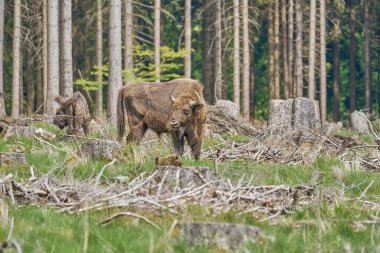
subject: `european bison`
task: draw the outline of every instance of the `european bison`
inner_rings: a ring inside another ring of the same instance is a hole
[[[90,116],[88,106],[86,101],[83,95],[79,92],[75,92],[72,96],[66,99],[60,96],[55,97],[55,101],[60,105],[56,112],[56,116],[54,117],[53,124],[57,125],[61,129],[67,126],[67,134],[75,134],[79,132],[80,128],[83,128],[83,132],[87,135],[89,131]]]
[[[158,134],[165,133],[171,133],[176,153],[182,156],[184,149],[184,138],[186,138],[189,145],[195,158],[199,159],[201,151],[202,143],[203,128],[207,118],[206,104],[202,94],[203,88],[198,81],[184,78],[182,79],[177,79],[167,82],[145,83],[128,85],[121,88],[118,95],[117,107],[118,109],[117,114],[118,136],[120,142],[122,141],[125,131],[125,114],[127,114],[130,131],[127,137],[127,141],[138,142],[142,139],[147,129],[151,129]]]

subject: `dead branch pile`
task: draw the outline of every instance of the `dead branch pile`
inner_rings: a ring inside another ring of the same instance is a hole
[[[258,162],[266,161],[284,164],[289,164],[298,165],[303,164],[308,165],[312,164],[317,157],[324,156],[332,156],[337,157],[343,162],[351,167],[364,167],[371,170],[380,172],[380,147],[378,144],[370,145],[362,141],[357,137],[345,137],[341,136],[327,137],[319,133],[311,132],[307,134],[301,133],[299,135],[293,134],[276,138],[272,137],[268,137],[265,133],[252,138],[249,142],[223,142],[205,149],[204,152],[205,157],[211,158],[218,162],[227,160],[246,159]]]
[[[235,210],[241,213],[253,213],[266,218],[292,212],[298,208],[311,204],[316,196],[314,186],[289,187],[284,185],[272,186],[251,186],[251,180],[234,184],[217,176],[207,168],[197,167],[169,167],[156,167],[155,171],[149,175],[142,174],[126,184],[108,181],[104,184],[98,186],[98,180],[85,182],[67,182],[52,178],[51,174],[46,174],[36,180],[35,176],[25,183],[18,183],[13,180],[11,175],[0,181],[0,198],[7,196],[16,204],[32,204],[40,206],[52,206],[69,213],[82,212],[88,210],[99,210],[111,208],[128,208],[155,211],[167,211],[175,214],[179,211],[186,211],[189,205],[200,205],[204,208],[213,210],[216,214]]]

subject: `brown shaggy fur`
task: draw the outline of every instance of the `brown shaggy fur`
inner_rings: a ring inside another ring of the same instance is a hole
[[[122,141],[125,131],[125,116],[127,116],[130,129],[127,139],[129,141],[139,142],[143,137],[147,129],[151,129],[158,134],[165,133],[171,133],[175,149],[178,154],[182,156],[184,149],[184,139],[186,138],[194,156],[198,159],[201,153],[203,129],[207,118],[206,104],[202,95],[203,88],[198,81],[190,79],[183,78],[174,80],[164,83],[147,83],[128,85],[121,88],[119,92],[117,105],[118,109],[117,115],[118,133],[119,141]],[[171,96],[175,98],[175,102],[171,101]]]
[[[90,116],[87,103],[83,95],[79,91],[74,93],[71,97],[67,98],[66,99],[60,96],[55,97],[55,101],[60,105],[56,112],[56,116],[54,119],[53,123],[62,129],[67,126],[67,134],[77,134],[82,127],[84,133],[87,135],[89,131]]]

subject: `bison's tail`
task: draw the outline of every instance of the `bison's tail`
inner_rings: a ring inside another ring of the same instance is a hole
[[[120,89],[118,94],[117,107],[117,119],[118,137],[118,141],[121,142],[122,142],[125,131],[125,119],[124,106],[124,102],[123,89]]]

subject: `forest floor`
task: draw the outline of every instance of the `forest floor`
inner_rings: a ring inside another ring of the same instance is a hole
[[[318,192],[340,192],[339,197],[330,204],[322,200],[314,201],[309,205],[275,217],[265,217],[254,212],[241,213],[237,210],[231,209],[226,212],[213,212],[196,203],[191,204],[177,214],[166,212],[152,212],[148,210],[121,208],[114,208],[76,213],[61,212],[55,208],[46,206],[12,204],[9,199],[0,200],[0,243],[6,241],[13,221],[12,237],[20,245],[24,252],[205,252],[213,251],[205,247],[189,248],[185,242],[172,237],[169,233],[173,222],[205,221],[235,223],[257,226],[261,229],[264,239],[250,243],[245,248],[245,252],[317,252],[318,247],[323,252],[380,252],[380,173],[362,168],[349,168],[336,156],[325,154],[317,157],[308,164],[283,164],[271,161],[258,161],[247,158],[231,159],[226,157],[215,162],[214,158],[206,158],[196,161],[187,155],[183,160],[183,166],[199,166],[208,167],[221,177],[234,183],[245,177],[253,186],[284,185],[292,187],[315,184],[314,176],[318,174]],[[11,173],[14,181],[21,183],[27,181],[31,177],[30,166],[34,167],[35,176],[39,177],[55,168],[53,173],[55,178],[64,180],[81,182],[97,176],[101,170],[110,161],[100,160],[85,160],[75,156],[75,150],[83,140],[66,138],[63,131],[44,124],[41,126],[58,135],[56,139],[47,143],[31,138],[13,138],[6,140],[0,140],[0,152],[11,151],[22,151],[26,153],[27,166],[0,167],[0,180]],[[144,172],[148,174],[154,171],[156,157],[168,155],[172,149],[163,141],[158,141],[149,144],[149,151],[143,146],[131,146],[124,148],[124,159],[105,169],[99,184],[105,184],[113,178],[123,176],[132,179]],[[106,225],[98,224],[118,211],[128,211],[139,214],[157,225],[158,229],[141,219],[133,217],[121,217]],[[250,142],[250,137],[238,135],[232,136],[222,136],[224,144],[243,145]],[[204,146],[206,153],[221,140],[206,139]],[[365,136],[362,140],[372,145],[371,137]],[[351,135],[348,131],[335,134],[344,136]],[[92,133],[89,137],[98,138],[98,134]],[[12,248],[4,252],[15,252]]]

